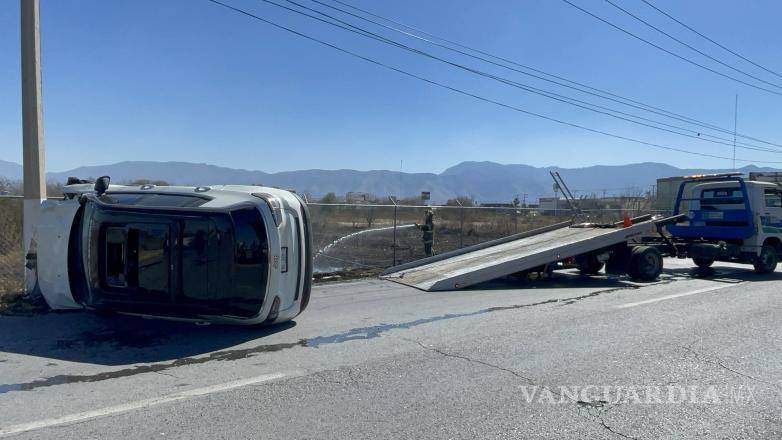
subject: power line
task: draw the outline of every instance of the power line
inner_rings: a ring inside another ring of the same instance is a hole
[[[337,23],[279,4],[271,0],[260,0],[266,3],[307,17],[374,40],[400,48],[475,74],[560,102],[635,124],[682,136],[732,147],[737,144],[741,148],[759,151],[782,153],[782,151],[757,146],[741,142],[733,143],[729,139],[704,133],[702,138],[701,133],[687,128],[661,122],[598,105],[520,83],[444,59],[416,48],[411,47],[365,29],[320,11],[302,5],[292,0],[286,0],[290,3],[328,18],[339,23]],[[630,117],[673,128],[673,130],[619,116],[617,114],[625,115]],[[688,131],[695,134],[683,133],[677,130]],[[705,137],[715,138],[719,140],[707,139]]]
[[[488,60],[420,36],[395,27],[386,25],[367,18],[325,3],[319,0],[310,0],[321,5],[379,26],[434,45],[455,52],[491,63],[504,68],[538,79],[594,96],[655,114],[724,133],[733,136],[734,130],[724,128],[642,102],[608,91],[597,88],[525,65],[504,57],[498,56],[448,39],[428,32],[420,28],[414,27],[355,6],[340,0],[330,0],[333,2],[378,19],[466,50],[559,80],[557,81],[519,70],[509,66],[498,63],[494,63]],[[782,147],[782,144],[775,143],[740,133],[735,134],[740,137],[769,145]],[[568,85],[558,81],[565,81]],[[569,84],[574,84],[577,88]]]
[[[531,116],[613,138],[661,149],[705,157],[727,160],[733,160],[727,157],[692,151],[677,147],[673,147],[645,141],[585,126],[527,110],[510,104],[488,98],[412,73],[341,47],[290,28],[236,7],[229,5],[218,0],[205,0],[269,25],[330,48],[350,56],[423,82],[466,96]],[[750,159],[736,158],[737,161],[752,163],[759,163],[780,164],[782,161],[765,161]]]
[[[685,57],[656,44],[625,29],[587,10],[573,3],[569,0],[562,0],[563,2],[604,23],[615,29],[620,31],[642,42],[679,59],[693,65],[723,77],[748,86],[760,90],[777,95],[782,96],[782,92],[775,91],[755,84],[750,83],[735,77],[716,70]]]
[[[660,13],[689,30],[726,51],[755,66],[782,79],[782,75],[753,61],[721,44],[674,17],[660,8],[656,6],[647,0],[640,0]]]
[[[679,39],[639,17],[631,12],[623,8],[610,0],[604,0],[610,5],[652,29],[680,44],[734,71],[756,80],[774,87],[781,88],[782,87],[776,84],[755,76],[740,69],[734,67],[712,56],[689,44]]]

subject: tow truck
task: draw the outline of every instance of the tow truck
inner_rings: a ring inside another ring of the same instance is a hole
[[[658,246],[672,256],[680,258],[691,258],[698,267],[707,268],[717,261],[752,264],[757,273],[769,273],[775,271],[782,249],[782,191],[777,183],[743,179],[742,173],[723,173],[719,174],[687,176],[680,185],[674,207],[674,216],[684,215],[683,219],[666,227],[666,232]]]
[[[625,274],[638,281],[652,281],[659,277],[663,267],[663,257],[691,258],[698,267],[707,268],[717,260],[752,264],[758,273],[774,272],[782,251],[782,193],[778,185],[770,182],[747,181],[738,173],[717,174],[685,176],[679,187],[673,214],[669,216],[641,216],[610,224],[569,221],[491,241],[393,267],[382,273],[381,278],[429,291],[462,289],[483,282],[507,276],[539,272],[549,272],[555,269],[577,266],[583,275],[594,275],[604,268],[606,273],[618,275]],[[579,212],[566,185],[557,173],[552,173],[558,188],[562,191],[574,211]]]

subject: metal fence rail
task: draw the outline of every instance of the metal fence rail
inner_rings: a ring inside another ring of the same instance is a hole
[[[568,208],[558,209],[554,215],[542,215],[537,208],[510,207],[444,206],[378,204],[334,204],[310,203],[316,272],[332,272],[356,269],[362,269],[375,271],[425,257],[422,232],[416,225],[424,222],[426,210],[434,210],[434,252],[441,253],[560,222],[572,214]],[[0,195],[0,296],[20,293],[23,287],[24,263],[22,244],[22,197]],[[663,214],[667,212],[645,209],[602,209],[583,211],[589,221],[604,222],[621,220],[624,214],[635,216],[648,213]]]
[[[542,215],[537,208],[508,207],[438,206],[381,204],[309,203],[313,224],[313,236],[316,272],[328,272],[355,269],[381,269],[425,257],[422,232],[416,225],[424,223],[426,210],[433,209],[435,229],[434,248],[436,254],[445,252],[560,222],[572,215],[571,209],[558,209],[554,215]],[[667,212],[648,209],[594,209],[582,211],[588,221],[604,223],[622,220],[625,214],[632,217],[644,214],[667,214]]]

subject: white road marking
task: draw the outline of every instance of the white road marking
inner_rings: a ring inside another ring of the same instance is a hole
[[[237,388],[283,378],[287,375],[283,373],[273,373],[189,390],[159,397],[141,400],[95,410],[78,413],[9,426],[4,428],[0,428],[0,436],[6,436],[62,425],[128,412],[199,396],[231,390]]]
[[[737,283],[715,286],[682,293],[669,295],[641,301],[630,303],[620,305],[615,307],[620,309],[633,307],[666,300],[703,293],[719,290],[740,285],[745,283],[741,282]]]

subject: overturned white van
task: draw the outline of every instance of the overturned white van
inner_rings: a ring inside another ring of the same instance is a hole
[[[108,185],[108,178],[102,178],[94,185],[73,179],[64,187],[65,199],[43,201],[27,257],[27,267],[44,299],[54,309],[86,308],[95,310],[179,319],[244,324],[270,324],[290,320],[306,309],[310,296],[313,264],[312,259],[308,207],[295,193],[269,187],[229,185],[202,187]]]

